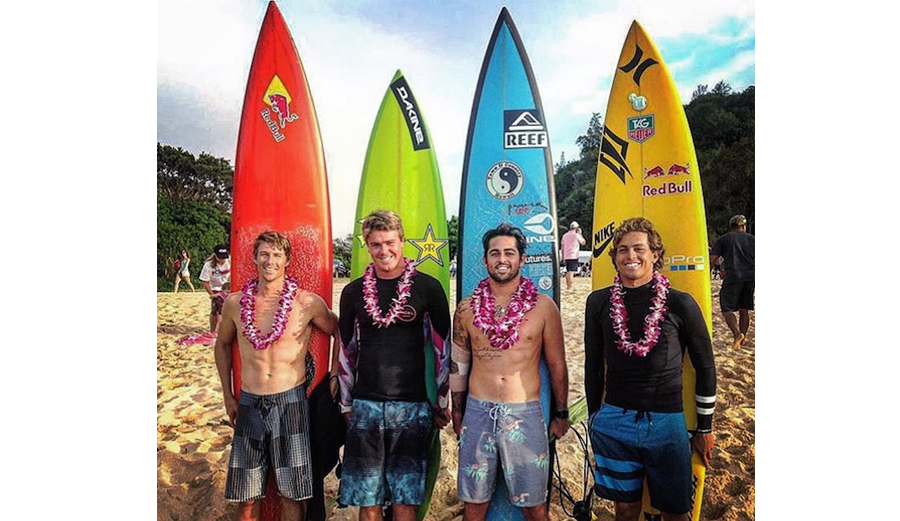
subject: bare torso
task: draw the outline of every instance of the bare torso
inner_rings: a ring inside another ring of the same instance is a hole
[[[487,337],[473,322],[473,316],[468,298],[460,303],[461,315],[470,340],[472,352],[472,365],[469,381],[469,393],[472,397],[487,401],[502,403],[518,403],[538,400],[540,396],[540,382],[539,363],[543,345],[545,328],[551,300],[543,295],[539,295],[537,306],[527,314],[519,329],[519,342],[511,348],[503,350],[491,346]]]
[[[241,357],[241,373],[242,389],[254,394],[265,395],[280,393],[304,383],[306,379],[306,366],[305,361],[312,329],[312,318],[311,307],[313,294],[301,289],[295,298],[284,333],[278,340],[265,349],[256,350],[244,335],[244,325],[239,315],[234,318]],[[267,297],[257,297],[255,323],[262,336],[268,334],[271,330],[275,313],[279,305],[279,295]],[[240,293],[234,293],[229,298],[240,299]]]

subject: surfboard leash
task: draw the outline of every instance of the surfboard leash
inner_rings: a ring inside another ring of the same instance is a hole
[[[584,457],[583,476],[583,486],[581,500],[576,500],[569,491],[562,478],[560,460],[555,443],[551,448],[556,465],[553,474],[557,480],[555,484],[551,479],[551,487],[556,488],[559,493],[560,507],[567,516],[578,521],[591,521],[596,518],[592,511],[593,487],[590,483],[593,479],[591,464],[590,450],[587,443],[588,426],[586,420],[579,423],[586,431],[583,437],[574,424],[570,430],[575,434],[582,448]],[[571,511],[566,508],[564,499],[573,505]]]

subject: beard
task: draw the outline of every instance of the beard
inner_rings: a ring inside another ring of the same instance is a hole
[[[510,270],[504,275],[497,273],[496,274],[496,270],[488,270],[488,274],[491,279],[498,283],[505,283],[516,278],[519,274],[520,270],[518,269],[513,269],[510,265]]]

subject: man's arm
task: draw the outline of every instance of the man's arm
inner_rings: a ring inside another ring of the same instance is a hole
[[[540,294],[539,299],[544,300],[543,311],[545,318],[543,333],[543,351],[550,374],[551,388],[557,410],[568,410],[568,375],[561,318],[557,306],[550,298]],[[550,425],[550,433],[557,438],[561,438],[568,430],[570,426],[568,419],[553,418]]]
[[[238,408],[232,387],[232,345],[236,337],[237,331],[235,319],[239,312],[239,293],[234,293],[227,298],[223,307],[222,319],[220,323],[214,349],[214,357],[222,388],[226,412],[233,427],[235,425]]]
[[[466,327],[466,316],[470,301],[467,297],[459,303],[454,314],[449,383],[452,396],[452,418],[453,428],[458,440],[460,436],[468,391],[469,368],[472,360],[470,339]]]
[[[685,296],[684,309],[681,313],[685,325],[684,330],[679,333],[681,344],[687,346],[687,350],[696,373],[695,394],[697,414],[697,426],[696,433],[692,439],[692,446],[706,466],[709,466],[709,460],[712,454],[714,439],[712,432],[712,423],[716,400],[716,378],[715,361],[709,334],[706,324],[699,307],[694,299],[689,295]]]
[[[600,323],[600,311],[602,307],[602,300],[599,292],[595,291],[587,298],[584,317],[585,322],[584,331],[585,369],[584,368],[585,390],[589,413],[592,414],[601,408],[605,379],[604,338]]]
[[[312,298],[312,305],[311,303],[312,317],[311,322],[320,330],[332,338],[330,369],[328,376],[330,391],[333,399],[336,397],[339,390],[338,374],[339,360],[340,338],[337,315],[329,309],[321,297],[311,292]]]
[[[577,232],[577,237],[580,244],[580,245],[584,246],[586,243],[586,241],[581,232],[581,231],[580,227]]]

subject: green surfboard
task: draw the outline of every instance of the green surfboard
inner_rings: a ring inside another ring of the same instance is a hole
[[[362,238],[362,219],[372,211],[381,209],[394,211],[401,217],[405,236],[404,256],[415,261],[418,270],[434,277],[442,284],[445,293],[449,300],[449,243],[443,191],[433,144],[421,110],[402,72],[397,70],[384,97],[372,130],[362,174],[357,204],[350,274],[353,279],[360,277],[371,261]],[[417,519],[422,521],[428,509],[440,464],[441,447],[438,429],[432,429],[424,501],[417,511]],[[433,347],[428,340],[425,345],[426,369],[425,380],[430,401],[434,404],[436,396]]]

